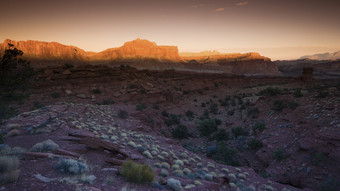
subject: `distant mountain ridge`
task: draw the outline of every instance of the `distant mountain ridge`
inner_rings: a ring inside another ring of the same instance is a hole
[[[238,53],[226,54],[215,51],[206,51],[198,53],[178,53],[178,46],[159,46],[154,42],[142,39],[138,39],[124,43],[121,47],[107,49],[97,53],[83,50],[77,47],[64,45],[57,42],[47,42],[27,40],[28,41],[16,41],[7,39],[2,43],[0,43],[0,56],[8,46],[8,42],[12,44],[16,47],[24,52],[24,59],[31,61],[33,67],[42,68],[59,66],[68,63],[75,65],[82,65],[86,64],[95,65],[104,65],[116,67],[125,64],[141,69],[159,70],[174,69],[181,71],[186,71],[212,73],[223,73],[251,75],[279,75],[280,73],[276,65],[269,58],[262,56],[258,53],[253,52],[244,54]]]
[[[339,60],[340,58],[340,51],[336,51],[338,52],[329,53],[325,53],[319,54],[310,55],[302,56],[300,59],[318,60]]]

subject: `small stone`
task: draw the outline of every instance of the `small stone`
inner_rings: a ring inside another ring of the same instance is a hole
[[[214,180],[213,179],[213,175],[208,173],[204,175],[204,179],[210,181]]]

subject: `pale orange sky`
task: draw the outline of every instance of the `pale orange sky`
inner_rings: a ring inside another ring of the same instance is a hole
[[[1,12],[0,23],[1,28],[0,41],[9,38],[15,40],[28,40],[55,41],[64,44],[77,46],[88,51],[101,51],[107,48],[122,46],[124,42],[140,38],[147,39],[161,45],[177,45],[180,51],[191,51],[218,50],[222,52],[243,52],[256,51],[273,59],[293,59],[307,54],[340,51],[340,27],[339,23],[340,13],[338,9],[340,4],[338,0],[207,0],[128,0],[122,1],[96,0],[61,0],[57,1],[35,0],[27,1],[0,1]]]

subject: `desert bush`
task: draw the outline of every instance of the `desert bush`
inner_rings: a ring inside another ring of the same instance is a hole
[[[56,99],[57,98],[61,97],[59,96],[61,95],[57,92],[53,92],[52,94],[51,92],[51,97]]]
[[[325,161],[326,157],[322,152],[318,152],[313,156],[312,161],[311,163],[316,166],[320,166],[322,162],[323,163]]]
[[[141,164],[135,163],[129,160],[129,161],[124,162],[122,168],[122,175],[130,181],[133,182],[137,183],[141,183],[152,182],[155,176],[153,169],[148,165],[146,164]]]
[[[123,119],[126,119],[128,116],[129,115],[127,111],[123,110],[120,109],[118,113],[118,116]]]
[[[202,102],[204,103],[201,103],[201,107],[206,107],[206,103]]]
[[[4,137],[2,133],[0,133],[0,144],[3,144],[4,142]]]
[[[231,110],[226,113],[230,116],[233,116],[235,111],[233,110]]]
[[[47,140],[46,140],[42,142],[36,144],[29,150],[32,152],[52,152],[60,147],[59,146],[58,144],[57,144],[53,141],[49,139]]]
[[[299,105],[297,102],[293,101],[288,101],[287,103],[287,107],[292,110],[296,109]]]
[[[303,95],[301,91],[301,89],[296,89],[293,94],[295,96],[293,97],[299,98],[297,97],[302,97]]]
[[[73,174],[73,175],[77,174],[81,174],[85,173],[89,171],[89,169],[86,163],[81,161],[79,161],[72,159],[68,159],[62,158],[61,160],[60,158],[58,165],[57,163],[56,167],[60,172],[69,174]]]
[[[64,64],[64,69],[69,69],[74,68],[74,65],[67,63]]]
[[[252,129],[255,135],[256,135],[262,132],[266,127],[265,128],[265,123],[263,121],[259,121],[255,123]]]
[[[161,113],[164,117],[168,117],[169,115],[169,113],[165,110],[164,109]]]
[[[172,136],[176,139],[185,139],[189,137],[189,133],[187,127],[183,125],[178,125],[177,127],[172,130]]]
[[[216,120],[212,119],[204,119],[203,121],[199,121],[198,127],[197,127],[202,137],[203,136],[209,136],[216,131],[217,131],[217,125]]]
[[[146,107],[144,103],[141,103],[136,105],[136,110],[141,111],[145,109],[146,109]]]
[[[33,107],[34,109],[38,109],[43,107],[46,106],[38,101],[34,101]]]
[[[239,158],[238,151],[235,149],[228,147],[226,142],[224,141],[220,141],[222,142],[219,142],[216,149],[216,153],[213,157],[214,160],[219,162],[226,163],[224,164],[235,166],[239,166],[239,162],[238,160]]]
[[[102,93],[100,89],[96,88],[92,90],[92,93],[95,94],[101,94]]]
[[[4,184],[13,182],[17,180],[19,176],[20,172],[19,167],[19,161],[18,157],[10,156],[1,156],[0,159],[0,184]]]
[[[248,116],[251,116],[253,118],[257,118],[258,117],[260,112],[258,108],[256,107],[250,107],[252,108],[248,108],[247,112]]]
[[[218,112],[218,105],[217,104],[212,102],[210,105],[210,113],[214,114],[215,116]]]
[[[225,129],[221,128],[220,128],[215,132],[213,133],[211,137],[213,140],[222,141],[224,140],[225,141],[229,140],[229,134]]]
[[[14,116],[18,113],[17,110],[11,107],[6,104],[4,104],[0,103],[0,126],[2,122],[3,123],[4,120],[10,118]]]
[[[327,179],[322,182],[321,181],[320,187],[320,191],[338,191],[340,188],[340,181],[335,179],[333,176],[329,175]]]
[[[233,127],[231,130],[231,131],[235,138],[238,138],[240,136],[246,136],[247,134],[247,132],[244,128],[240,127]]]
[[[273,103],[272,108],[271,109],[275,111],[281,111],[286,107],[283,100],[275,100]]]
[[[273,103],[272,107],[271,109],[275,111],[281,111],[285,108],[288,108],[293,110],[297,108],[299,105],[298,103],[294,101],[280,100],[275,100]]]
[[[194,116],[194,112],[190,110],[187,110],[186,115],[189,119],[192,119]]]
[[[183,143],[182,146],[188,150],[193,151],[191,152],[197,153],[200,149],[197,145],[190,141],[187,141]]]
[[[277,95],[281,93],[281,90],[278,88],[269,87],[265,89],[260,91],[259,94],[261,96],[273,96]]]
[[[258,150],[262,148],[263,146],[263,145],[262,141],[261,141],[257,139],[252,138],[248,143],[248,148],[252,150]]]
[[[286,157],[284,152],[281,148],[277,148],[273,153],[273,156],[276,161],[281,161],[285,159]]]
[[[179,115],[174,114],[170,114],[168,117],[168,119],[166,119],[165,124],[169,126],[174,125],[179,125],[180,123],[180,119]]]
[[[158,104],[154,104],[153,107],[155,110],[159,110],[159,105]]]
[[[330,95],[328,91],[324,90],[319,90],[317,95],[315,96],[318,98],[325,98],[329,96]]]

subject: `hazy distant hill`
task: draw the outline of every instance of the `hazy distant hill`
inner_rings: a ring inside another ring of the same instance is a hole
[[[319,60],[339,60],[340,58],[340,51],[336,51],[338,52],[330,53],[326,53],[318,54],[303,56],[299,59]]]

